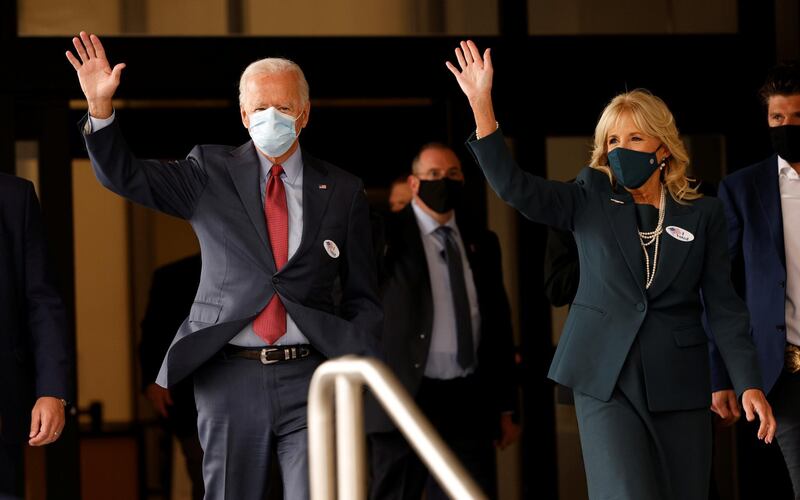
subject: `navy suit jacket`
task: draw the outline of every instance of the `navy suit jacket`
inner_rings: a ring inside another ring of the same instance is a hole
[[[766,160],[738,171],[725,178],[720,185],[719,196],[723,202],[728,225],[728,243],[739,293],[745,299],[751,315],[751,334],[757,350],[765,392],[771,390],[783,370],[786,342],[785,320],[786,274],[783,223],[779,187],[777,154]],[[714,390],[728,389],[730,385],[726,364],[715,354],[712,359]]]
[[[705,311],[723,356],[730,367],[733,386],[739,394],[750,388],[762,388],[756,354],[749,335],[749,319],[745,305],[735,292],[730,280],[730,266],[726,240],[727,231],[721,202],[714,198],[701,198],[681,205],[667,195],[664,226],[678,226],[694,235],[692,241],[681,241],[666,233],[662,236],[657,274],[650,289],[646,291],[644,258],[637,231],[636,212],[632,196],[625,190],[613,190],[607,175],[595,169],[585,168],[574,183],[549,181],[523,171],[511,157],[501,132],[468,143],[490,184],[500,197],[533,221],[572,231],[578,248],[580,275],[578,288],[549,372],[549,377],[559,383],[600,400],[609,400],[631,347],[637,338],[640,346],[648,406],[651,411],[669,411],[707,408],[711,402],[711,384],[707,338],[701,322],[703,310],[701,291],[705,300]]]
[[[53,285],[47,263],[43,226],[38,202],[32,183],[13,176],[0,174],[0,437],[3,441],[16,442],[27,439],[30,428],[30,414],[36,397],[46,396],[74,400],[72,380],[73,356],[72,340],[69,335],[64,305]]]
[[[138,159],[130,151],[119,128],[119,116],[111,125],[93,133],[85,133],[85,119],[80,125],[96,176],[105,187],[129,200],[189,221],[200,243],[202,258],[200,283],[188,316],[179,329],[167,353],[157,379],[159,385],[170,387],[190,374],[227,344],[239,331],[254,319],[276,292],[300,329],[314,347],[328,358],[347,354],[376,355],[383,312],[378,297],[367,200],[360,179],[303,151],[303,232],[299,248],[282,268],[277,269],[272,255],[259,188],[259,161],[252,140],[239,147],[211,145],[196,146],[185,159],[171,162]],[[326,239],[335,242],[341,252],[337,259],[328,254],[323,243]]]

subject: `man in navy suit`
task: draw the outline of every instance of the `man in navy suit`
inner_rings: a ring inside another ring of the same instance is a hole
[[[266,58],[250,64],[240,78],[240,115],[252,139],[240,147],[197,145],[186,159],[171,162],[137,159],[127,146],[111,103],[124,65],[110,66],[99,38],[84,32],[73,40],[78,55],[67,56],[77,73],[90,111],[81,125],[90,159],[100,182],[116,193],[138,203],[190,221],[200,242],[202,260],[200,283],[186,321],[180,326],[155,381],[167,389],[193,373],[200,440],[204,450],[203,467],[206,499],[260,500],[268,486],[271,450],[277,450],[286,498],[308,498],[307,395],[313,370],[326,359],[346,354],[375,355],[383,315],[378,297],[367,200],[360,179],[301,150],[298,136],[308,122],[310,110],[308,85],[300,67],[286,59]]]
[[[761,162],[736,172],[722,181],[718,194],[724,203],[729,230],[729,243],[732,260],[741,270],[741,290],[751,314],[751,333],[758,352],[764,386],[778,424],[776,437],[791,477],[796,499],[800,499],[800,223],[800,83],[800,64],[782,64],[771,70],[761,90],[761,96],[766,106],[768,123],[775,154]],[[712,409],[729,422],[739,417],[738,407],[724,364],[717,356],[712,356],[712,370],[714,390]]]
[[[64,305],[53,285],[46,262],[46,252],[39,204],[32,183],[19,178],[0,174],[0,499],[23,499],[23,446],[26,439],[31,446],[41,446],[57,441],[64,426],[66,400],[72,400],[72,346],[68,333]]]

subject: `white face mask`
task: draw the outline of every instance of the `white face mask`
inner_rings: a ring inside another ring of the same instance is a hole
[[[275,158],[281,156],[289,150],[300,134],[296,132],[295,125],[298,118],[279,112],[274,106],[267,109],[251,114],[249,132],[256,146],[268,156]]]

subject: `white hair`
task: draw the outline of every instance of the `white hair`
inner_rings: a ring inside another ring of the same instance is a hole
[[[253,62],[247,66],[241,76],[239,86],[239,101],[241,106],[244,101],[245,88],[247,79],[253,76],[263,74],[277,74],[287,72],[292,72],[297,76],[298,92],[304,105],[309,101],[309,87],[303,72],[299,65],[288,59],[282,58],[265,58]]]

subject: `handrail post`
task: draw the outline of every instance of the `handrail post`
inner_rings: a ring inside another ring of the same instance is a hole
[[[334,435],[333,398],[333,381],[332,377],[319,376],[315,374],[311,379],[308,401],[308,439],[310,494],[311,499],[335,499]]]
[[[425,464],[447,493],[456,500],[483,500],[487,498],[438,434],[399,381],[385,365],[374,359],[348,356],[325,362],[317,368],[311,380],[308,403],[309,471],[311,500],[363,500],[366,496],[365,447],[362,386],[367,385]],[[336,447],[338,482],[334,471],[333,396],[334,388],[336,399]]]
[[[366,476],[365,469],[366,451],[364,430],[363,399],[361,390],[363,385],[361,377],[342,374],[336,376],[335,383],[336,418],[337,482],[339,500],[366,500]]]

